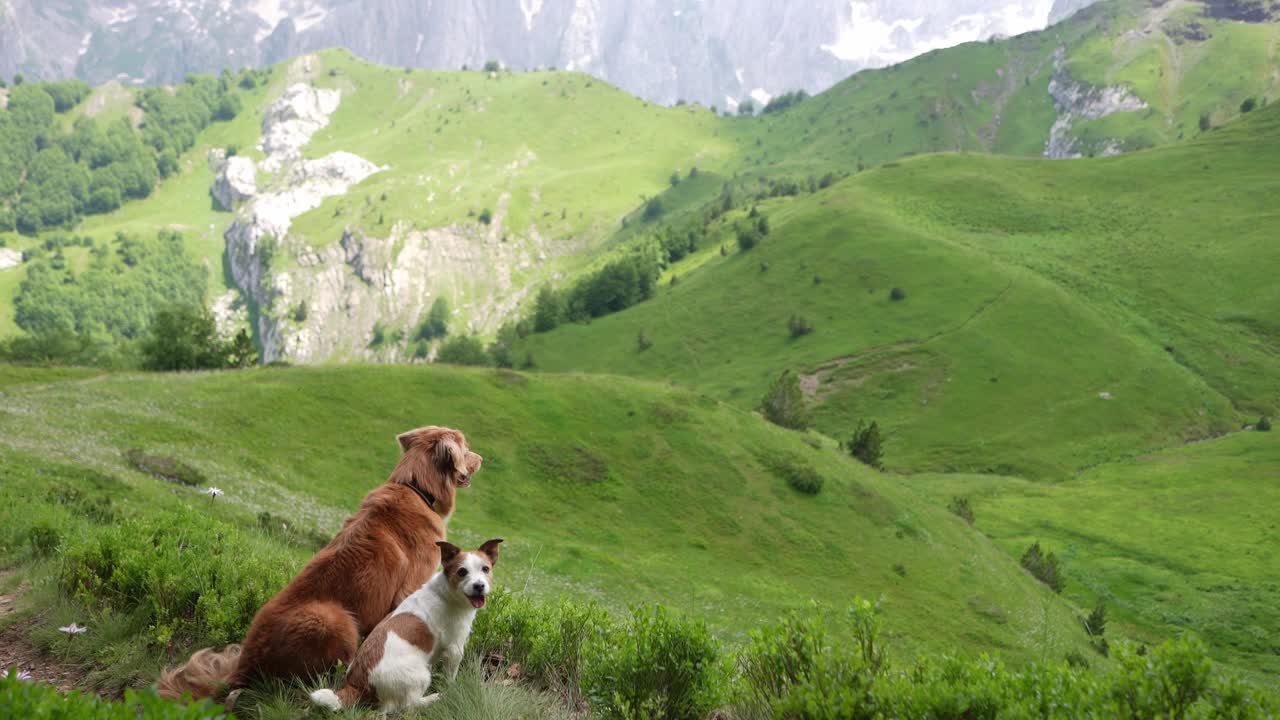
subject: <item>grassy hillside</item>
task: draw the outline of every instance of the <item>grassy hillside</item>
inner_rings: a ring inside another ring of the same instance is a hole
[[[749,628],[812,600],[840,605],[851,595],[884,596],[896,619],[890,630],[906,648],[980,647],[1026,658],[1084,645],[1067,606],[1053,599],[1000,550],[948,512],[923,501],[916,491],[853,463],[820,438],[788,433],[703,396],[618,378],[525,375],[509,372],[395,368],[332,368],[173,376],[108,375],[82,379],[7,369],[0,428],[5,464],[20,482],[6,483],[4,552],[9,559],[24,556],[26,529],[44,520],[75,524],[65,510],[40,507],[50,476],[80,468],[113,477],[114,501],[132,516],[177,506],[194,506],[234,523],[252,526],[265,509],[301,532],[333,533],[366,490],[385,479],[396,458],[395,433],[430,421],[463,428],[486,462],[472,489],[464,492],[451,530],[466,543],[497,535],[505,538],[503,583],[509,587],[533,586],[546,593],[592,594],[614,605],[658,600],[709,621],[729,638],[742,639]],[[138,473],[121,456],[130,447],[186,462],[227,493],[219,501]],[[791,490],[778,464],[810,467],[827,483],[816,498]],[[1050,612],[1049,645],[1036,633]]]
[[[1034,540],[1057,550],[1071,579],[1066,594],[1083,605],[1104,597],[1113,621],[1123,622],[1128,633],[1149,638],[1173,636],[1188,630],[1202,634],[1225,660],[1250,670],[1265,683],[1274,685],[1280,675],[1275,630],[1280,624],[1280,586],[1274,582],[1280,561],[1276,554],[1277,527],[1267,510],[1280,502],[1276,479],[1280,461],[1280,435],[1250,432],[1098,467],[1063,483],[1045,484],[1004,477],[918,476],[910,483],[947,503],[955,496],[970,497],[977,519],[976,526],[1010,552],[1018,555]]]
[[[652,300],[615,315],[527,338],[523,346],[543,369],[616,372],[692,384],[745,409],[757,406],[771,379],[786,368],[804,373],[818,429],[843,438],[861,417],[876,418],[889,430],[889,466],[902,470],[991,471],[1051,477],[1143,450],[1226,432],[1280,405],[1275,375],[1277,297],[1267,269],[1276,264],[1271,211],[1280,113],[1269,110],[1194,143],[1102,161],[1046,162],[944,154],[892,164],[796,200],[770,200],[759,205],[774,230],[761,246],[741,254],[723,229],[726,257],[714,245],[671,271],[681,279]],[[805,316],[816,328],[812,335],[792,339],[786,328],[791,315]],[[634,339],[643,331],[654,347],[639,353]],[[898,303],[889,297],[896,286],[907,296]],[[1148,183],[1161,177],[1158,193]]]

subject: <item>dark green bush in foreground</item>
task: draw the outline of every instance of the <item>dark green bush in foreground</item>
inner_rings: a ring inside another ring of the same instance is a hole
[[[206,701],[185,706],[162,700],[150,690],[142,692],[127,690],[123,702],[111,702],[92,695],[82,695],[78,690],[65,697],[54,686],[18,680],[12,672],[7,676],[0,676],[0,718],[40,718],[44,720],[136,720],[140,718],[160,720],[211,720],[229,717],[221,707]]]

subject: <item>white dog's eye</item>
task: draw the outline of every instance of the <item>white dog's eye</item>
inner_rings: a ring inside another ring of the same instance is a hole
[[[466,577],[468,574],[468,570],[465,568],[461,568],[458,572],[458,576],[461,577]]]
[[[490,567],[486,565],[482,567],[482,572],[487,573],[491,572],[490,571]]]

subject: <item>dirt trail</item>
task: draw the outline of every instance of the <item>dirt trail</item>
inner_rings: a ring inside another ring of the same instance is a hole
[[[19,600],[29,586],[24,582],[11,591],[0,595],[0,627],[5,627],[0,632],[0,672],[7,675],[12,668],[29,673],[32,681],[55,685],[63,694],[84,686],[85,674],[82,668],[42,653],[29,642],[27,633],[40,621],[40,613],[8,624],[18,613]],[[0,571],[0,588],[5,586],[15,573]]]

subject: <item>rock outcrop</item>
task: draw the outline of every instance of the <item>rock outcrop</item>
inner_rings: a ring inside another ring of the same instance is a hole
[[[1121,112],[1135,112],[1147,109],[1148,105],[1126,88],[1121,86],[1094,87],[1073,80],[1064,67],[1064,53],[1060,48],[1055,59],[1055,71],[1048,88],[1058,113],[1058,117],[1051,129],[1044,153],[1047,158],[1061,159],[1081,157],[1080,143],[1073,131],[1075,123],[1081,120],[1094,120]],[[1123,150],[1118,141],[1091,149],[1094,154],[1105,155],[1117,154]]]

